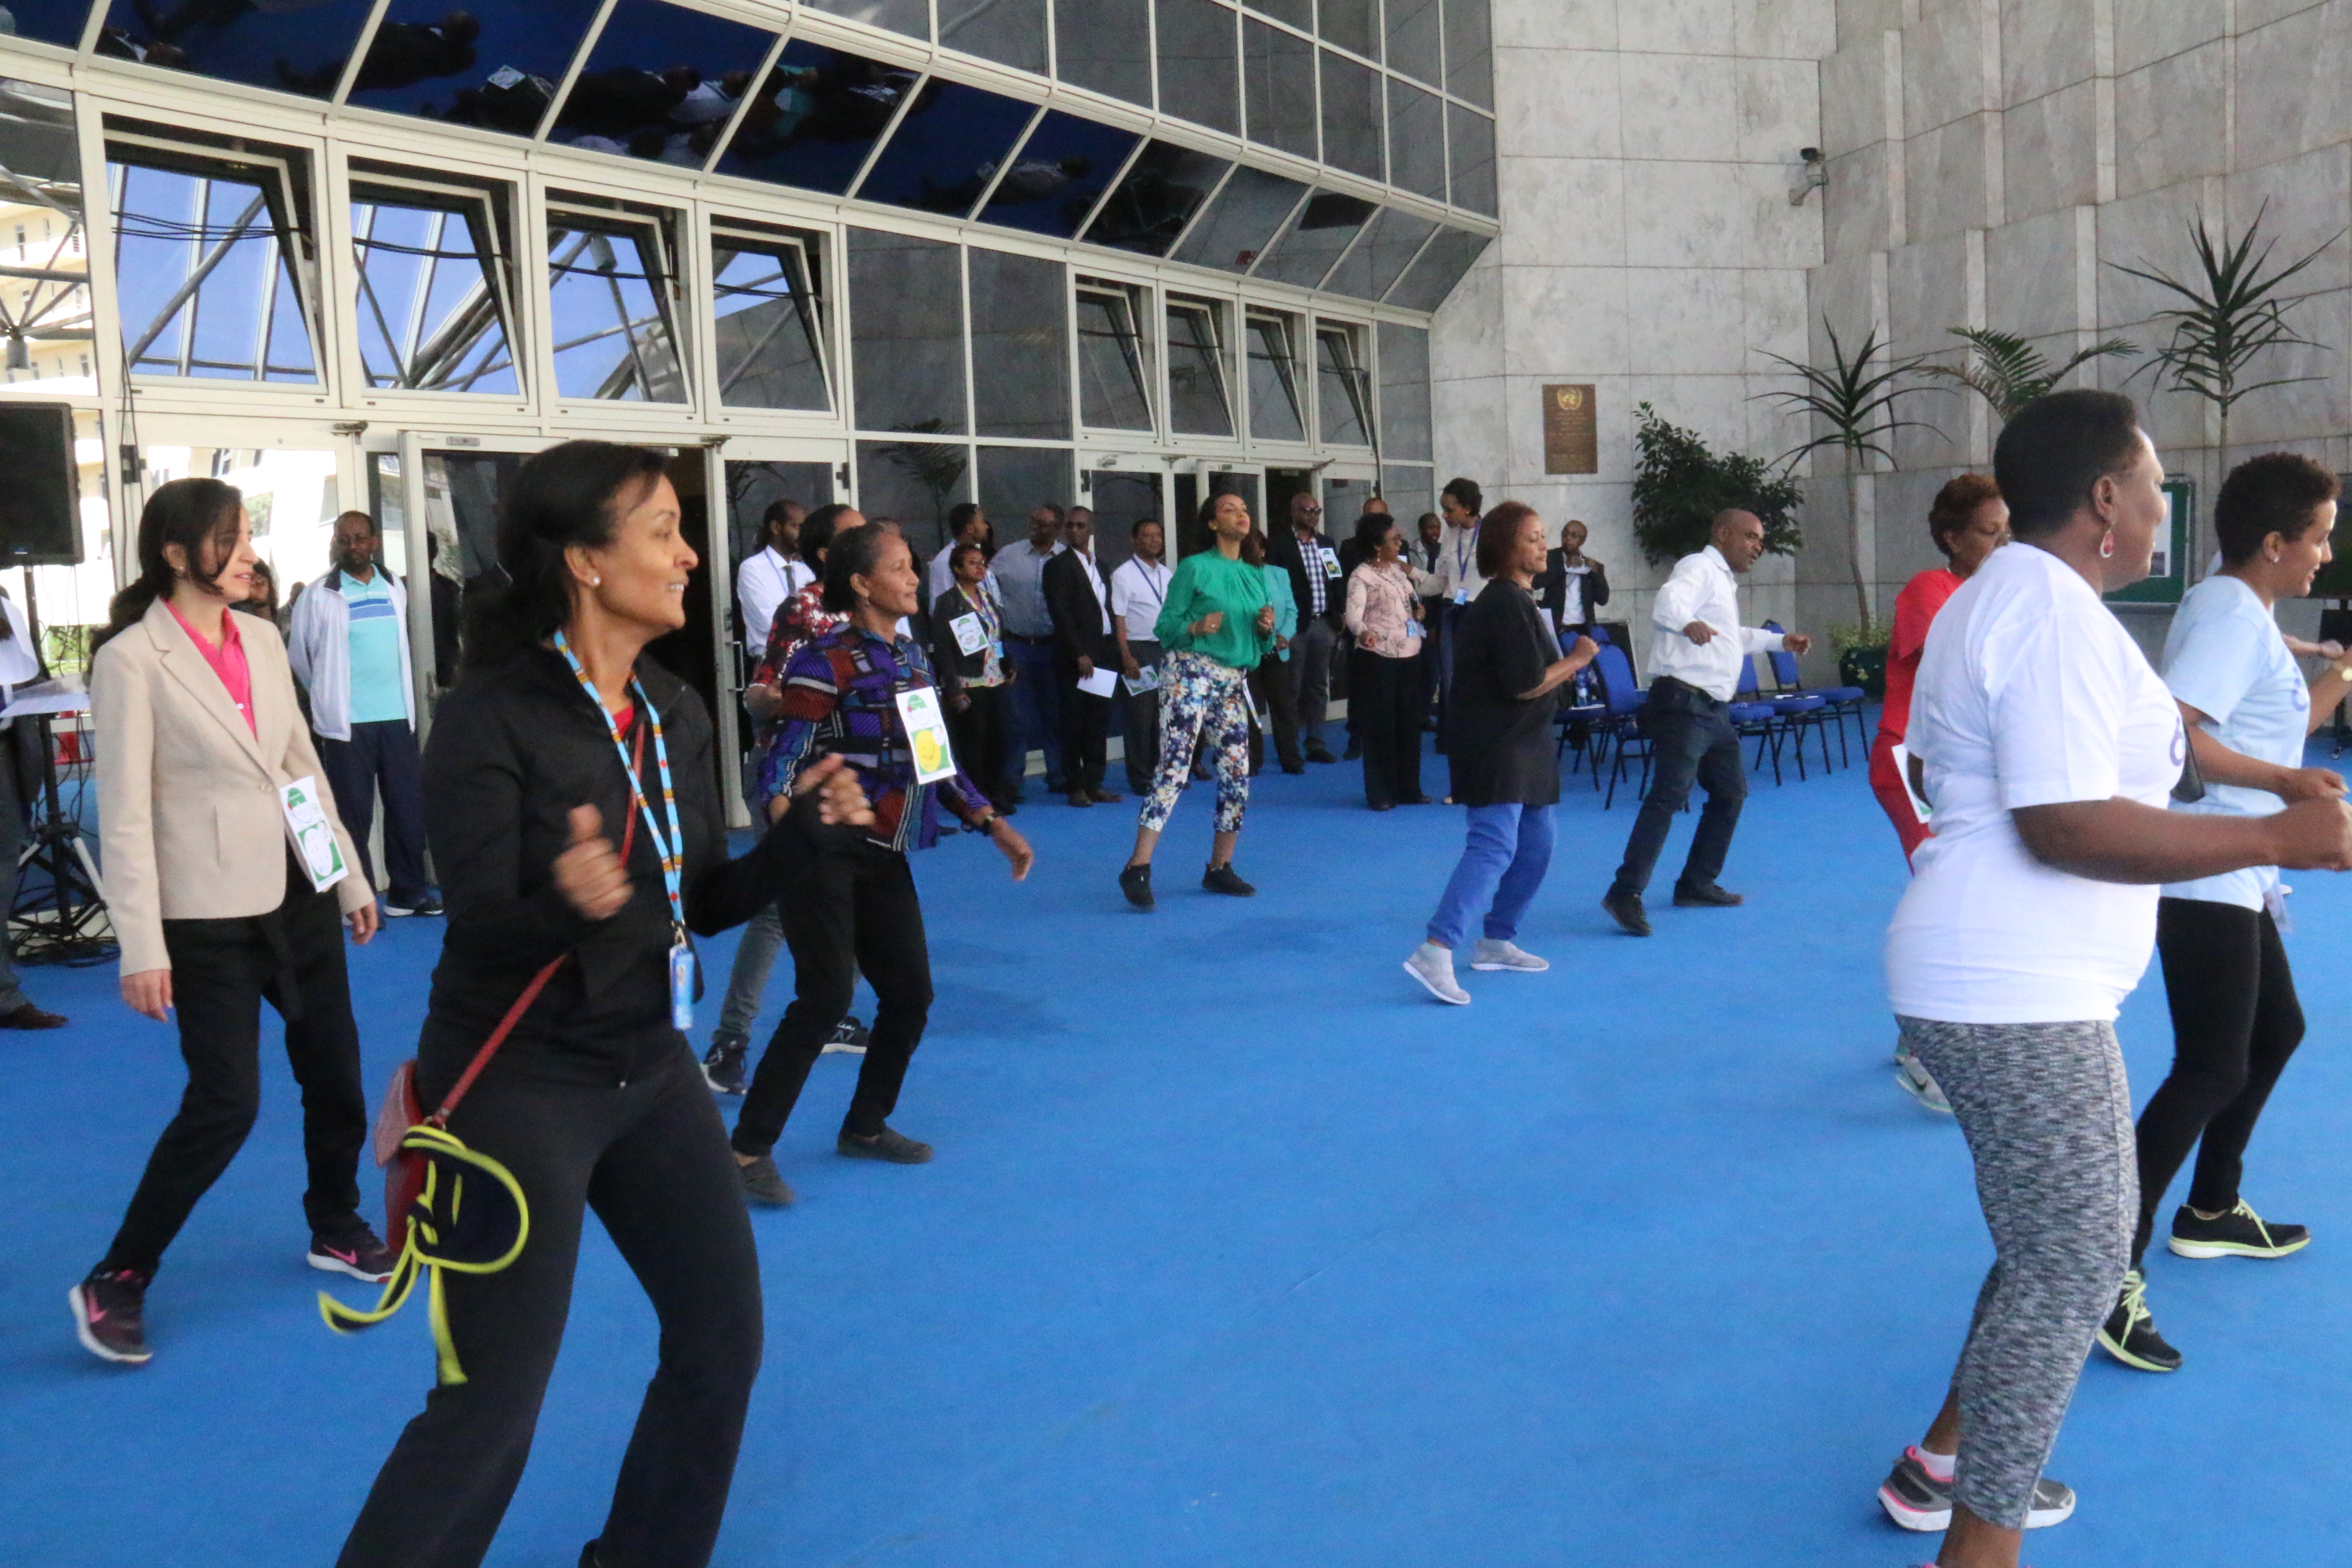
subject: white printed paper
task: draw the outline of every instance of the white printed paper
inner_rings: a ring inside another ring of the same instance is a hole
[[[1097,666],[1092,674],[1080,677],[1076,683],[1081,691],[1108,700],[1116,694],[1119,675],[1117,670]]]
[[[1891,756],[1916,819],[1924,826],[1931,821],[1932,808],[1915,784],[1910,768],[1911,755],[1906,746],[1898,742],[1893,747]]]
[[[314,890],[322,890],[339,884],[351,871],[320,803],[315,777],[307,775],[279,787],[282,808]]]
[[[1156,665],[1139,665],[1136,676],[1126,678],[1127,688],[1131,695],[1140,695],[1150,693],[1160,689]]]
[[[958,772],[944,716],[936,689],[924,688],[896,692],[896,702],[915,764],[917,784],[925,785],[952,777]]]

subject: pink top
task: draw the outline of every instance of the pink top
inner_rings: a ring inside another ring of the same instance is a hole
[[[218,647],[209,641],[166,600],[164,605],[221,680],[226,691],[257,739],[257,726],[253,710],[250,669],[233,611],[225,612],[222,618],[223,638]]]

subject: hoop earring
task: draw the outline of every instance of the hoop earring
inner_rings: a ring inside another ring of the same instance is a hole
[[[2103,535],[2098,553],[2102,559],[2113,558],[2116,547],[2114,535],[2111,530]]]

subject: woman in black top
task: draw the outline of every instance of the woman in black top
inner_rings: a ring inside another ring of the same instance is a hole
[[[436,1386],[388,1458],[339,1559],[342,1568],[469,1568],[482,1560],[520,1479],[568,1307],[584,1209],[592,1207],[654,1301],[662,1348],[600,1538],[583,1553],[583,1564],[700,1566],[716,1542],[761,1342],[761,1305],[753,1245],[724,1130],[672,1008],[672,945],[737,924],[772,900],[812,820],[865,820],[863,793],[836,765],[802,781],[822,794],[788,812],[742,860],[727,859],[709,714],[692,691],[641,651],[685,621],[684,593],[695,561],[660,455],[582,440],[534,456],[516,474],[500,523],[499,558],[512,587],[477,598],[467,672],[441,705],[424,763],[428,831],[447,902],[447,929],[417,1055],[419,1102],[436,1106],[539,969],[569,954],[448,1123],[452,1133],[510,1170],[529,1202],[529,1241],[513,1265],[493,1275],[443,1274],[449,1336],[467,1381]],[[613,845],[634,812],[637,820],[625,865]],[[674,889],[656,839],[681,852]]]
[[[1541,884],[1551,857],[1559,775],[1552,724],[1559,689],[1596,657],[1596,644],[1580,635],[1564,658],[1531,591],[1545,564],[1546,542],[1540,517],[1524,503],[1504,501],[1487,513],[1480,524],[1476,544],[1478,571],[1491,581],[1455,624],[1453,683],[1448,693],[1448,733],[1453,799],[1468,808],[1468,842],[1422,943],[1405,962],[1404,969],[1442,1001],[1463,1005],[1471,1000],[1454,977],[1453,952],[1481,909],[1486,911],[1471,967],[1484,971],[1541,972],[1549,964],[1514,944],[1517,922]]]

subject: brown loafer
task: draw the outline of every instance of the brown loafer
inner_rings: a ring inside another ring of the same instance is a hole
[[[28,1030],[45,1030],[64,1026],[69,1020],[64,1016],[47,1012],[27,1001],[10,1012],[0,1013],[0,1027]]]

